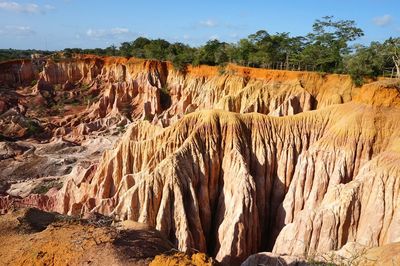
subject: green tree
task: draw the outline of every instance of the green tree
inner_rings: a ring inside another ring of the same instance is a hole
[[[144,47],[144,53],[146,58],[150,59],[163,60],[167,60],[168,50],[170,43],[162,39],[157,39],[155,40],[151,40],[150,43],[146,44]]]
[[[210,40],[203,46],[198,49],[194,60],[195,64],[201,64],[214,65],[226,63],[228,61],[228,57],[225,50],[225,43],[223,43],[215,39],[214,40]]]
[[[387,56],[391,58],[393,67],[393,70],[396,70],[396,74],[397,78],[400,78],[400,37],[398,38],[390,38],[384,42],[385,50],[387,54]],[[386,62],[386,68],[387,66],[387,65],[391,65],[390,63]]]
[[[356,46],[356,51],[352,54],[345,57],[345,72],[350,74],[354,81],[356,85],[361,85],[363,82],[365,77],[376,78],[384,73],[385,70],[390,70],[395,71],[396,67],[394,59],[398,50],[400,50],[400,38],[391,38],[382,43],[377,42],[373,42],[368,46],[364,46],[360,45]]]
[[[257,48],[255,44],[253,43],[248,39],[241,39],[238,44],[237,51],[237,61],[235,61],[239,64],[248,66],[254,64],[254,61],[250,62],[250,59],[252,59],[251,54],[257,52]]]
[[[110,56],[115,56],[119,55],[117,48],[113,43],[112,45],[106,48],[105,51],[105,55]]]
[[[356,52],[353,54],[345,58],[345,66],[346,72],[350,74],[355,84],[358,86],[362,85],[365,77],[376,77],[382,72],[382,68],[384,64],[384,59],[380,51],[382,44],[376,42],[367,47],[360,45],[356,47]]]
[[[131,54],[133,57],[140,58],[145,58],[145,52],[144,47],[150,43],[151,42],[149,39],[142,37],[138,37],[136,40],[131,43]]]
[[[180,71],[185,71],[188,64],[192,63],[193,62],[195,49],[194,49],[187,45],[180,43],[175,43],[171,45],[170,45],[168,49],[168,55],[167,59],[171,61],[173,64],[174,68]]]
[[[133,47],[132,43],[128,42],[125,42],[121,43],[121,44],[119,48],[119,54],[122,56],[127,57],[131,57],[133,54]]]
[[[363,31],[357,27],[355,21],[351,20],[344,20],[334,21],[332,16],[327,16],[317,20],[313,25],[313,32],[307,35],[308,43],[303,52],[303,59],[305,63],[314,65],[319,70],[330,72],[340,72],[343,68],[343,55],[349,54],[351,51],[348,45],[348,43],[364,35]]]

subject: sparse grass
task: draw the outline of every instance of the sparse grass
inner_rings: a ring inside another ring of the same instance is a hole
[[[53,60],[53,61],[57,63],[61,61],[62,59],[60,55],[58,54],[60,53],[55,53],[51,56]]]
[[[152,119],[151,115],[147,115],[149,114],[145,115],[144,120],[147,121],[151,122],[152,120]]]
[[[73,106],[78,106],[82,104],[76,99],[74,99],[71,101],[67,103]]]
[[[364,248],[360,250],[354,250],[350,252],[350,256],[345,258],[332,252],[321,255],[315,254],[317,253],[306,255],[304,256],[308,265],[317,266],[334,266],[338,265],[343,266],[362,266],[364,261],[369,259],[365,257],[367,250],[368,249]]]
[[[223,64],[218,66],[218,73],[220,76],[225,75],[235,75],[237,74],[236,70],[232,69],[229,69],[226,64]]]
[[[32,191],[33,194],[46,194],[51,188],[55,188],[58,190],[62,188],[63,184],[63,183],[57,180],[45,180],[36,186]]]
[[[64,112],[64,103],[62,100],[57,103],[51,106],[50,111],[52,114],[57,115],[62,115]]]
[[[126,132],[126,127],[121,125],[117,127],[117,129],[118,133],[122,134]]]
[[[86,104],[90,104],[89,105],[93,103],[95,101],[96,97],[92,95],[88,95],[84,96],[83,102]]]
[[[84,91],[90,90],[88,89],[90,88],[89,84],[83,83],[81,86],[81,90]]]
[[[218,74],[221,76],[227,74],[226,66],[224,65],[220,65],[218,68]]]
[[[28,120],[27,123],[26,128],[27,126],[27,134],[30,136],[34,136],[38,134],[43,132],[43,130],[39,123],[33,120]]]
[[[46,115],[46,109],[44,105],[38,105],[36,109],[35,107],[36,111],[40,117],[42,117]]]

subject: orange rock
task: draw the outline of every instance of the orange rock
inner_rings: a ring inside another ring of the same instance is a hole
[[[57,196],[55,209],[63,213],[74,214],[97,212],[147,224],[163,232],[183,252],[194,250],[206,252],[224,265],[238,265],[253,253],[270,249],[277,255],[307,256],[339,249],[352,241],[370,247],[381,246],[400,241],[399,163],[400,159],[400,102],[398,96],[398,81],[381,80],[358,88],[354,87],[350,78],[345,75],[322,75],[317,73],[277,71],[228,66],[225,74],[220,74],[217,67],[189,67],[185,74],[175,71],[170,63],[135,59],[83,56],[70,60],[56,62],[48,61],[39,76],[49,84],[70,82],[88,85],[90,91],[98,92],[96,101],[68,116],[57,120],[59,127],[53,131],[80,142],[87,135],[104,132],[115,126],[133,122],[113,150],[105,151],[100,162],[87,169],[79,169],[70,174]]]

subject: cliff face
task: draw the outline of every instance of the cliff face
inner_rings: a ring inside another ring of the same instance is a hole
[[[267,250],[288,255],[320,254],[343,247],[346,243],[356,242],[366,246],[377,246],[400,241],[400,163],[400,124],[400,100],[398,96],[397,83],[381,81],[358,88],[354,88],[349,77],[338,75],[321,75],[316,73],[275,71],[228,66],[222,74],[218,68],[208,67],[188,68],[185,73],[176,72],[169,63],[119,58],[101,58],[87,56],[68,61],[47,62],[39,76],[42,86],[57,84],[85,84],[96,96],[96,101],[80,112],[60,119],[54,134],[79,139],[82,135],[102,132],[112,126],[133,121],[114,149],[105,151],[100,161],[85,170],[81,168],[71,173],[52,202],[55,210],[70,214],[97,212],[149,224],[166,234],[180,250],[187,251],[194,249],[208,253],[224,264],[238,264],[254,253]]]
[[[59,211],[72,214],[90,211],[116,215],[120,218],[149,223],[169,236],[181,250],[197,249],[215,256],[217,260],[227,264],[237,264],[251,254],[272,246],[275,253],[297,255],[320,253],[340,248],[349,241],[356,241],[368,246],[376,246],[398,241],[399,205],[399,127],[396,122],[400,115],[396,90],[378,89],[372,94],[379,98],[379,93],[386,94],[389,108],[368,103],[374,98],[368,98],[366,103],[361,95],[351,102],[297,115],[278,118],[253,113],[242,115],[224,111],[203,111],[187,115],[165,130],[144,122],[132,126],[114,150],[106,152],[96,170],[90,170],[70,179],[61,191]],[[361,93],[372,88],[361,88]]]
[[[323,107],[329,105],[350,101],[352,96],[352,83],[348,77],[331,75],[325,77],[315,73],[272,71],[229,66],[224,73],[220,73],[217,67],[204,67],[190,68],[184,73],[176,72],[169,63],[119,58],[96,58],[88,57],[77,60],[57,63],[49,62],[44,66],[42,77],[47,83],[60,84],[67,82],[84,82],[91,85],[94,81],[96,86],[102,89],[100,102],[91,108],[92,114],[96,114],[102,117],[125,109],[132,109],[131,115],[135,118],[145,117],[155,122],[159,120],[168,125],[170,120],[174,121],[185,113],[201,109],[222,109],[235,112],[249,112],[270,113],[277,116],[297,113]],[[106,86],[99,84],[104,82]]]
[[[144,115],[156,121],[161,120],[168,125],[170,119],[175,120],[187,112],[192,112],[199,109],[222,109],[235,112],[255,112],[278,115],[293,114],[351,100],[352,94],[352,87],[351,80],[346,76],[323,76],[313,73],[294,73],[243,68],[229,65],[225,73],[221,74],[216,67],[206,67],[190,68],[184,73],[176,72],[170,64],[162,62],[147,61],[132,59],[110,59],[88,58],[81,61],[74,61],[69,63],[47,64],[44,69],[43,74],[44,80],[51,83],[63,83],[67,81],[84,81],[88,83],[95,81],[100,81],[107,84],[102,97],[94,110],[103,116],[111,112],[131,107],[133,118],[139,118]]]
[[[49,135],[62,136],[70,140],[81,142],[88,134],[105,131],[115,125],[120,126],[135,120],[147,120],[165,127],[178,120],[186,113],[207,109],[218,109],[242,113],[256,112],[276,116],[290,115],[350,101],[355,91],[348,76],[330,75],[323,76],[316,73],[275,71],[229,66],[222,71],[216,67],[189,67],[184,73],[175,71],[170,63],[135,59],[115,58],[105,58],[89,56],[81,56],[76,58],[55,61],[50,59],[39,61],[14,61],[1,64],[0,85],[11,86],[33,85],[32,89],[19,92],[21,97],[17,102],[22,109],[16,112],[33,112],[36,118],[41,111],[39,107],[48,108],[56,107],[66,109],[63,115],[55,118],[52,113],[48,123],[43,125]],[[0,126],[7,136],[21,136],[26,125],[23,118],[5,120]],[[7,97],[0,94],[0,111],[3,113],[14,106],[9,106]],[[80,109],[76,108],[76,104],[81,105]],[[12,118],[19,115],[12,113]],[[19,121],[17,124],[8,120]]]
[[[33,62],[29,60],[15,60],[7,62],[0,63],[0,79],[1,85],[7,85],[12,86],[26,84],[30,84],[31,81],[35,79],[35,71]]]

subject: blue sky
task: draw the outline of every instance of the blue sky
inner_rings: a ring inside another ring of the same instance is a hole
[[[216,38],[223,41],[234,42],[263,28],[271,33],[280,32],[289,32],[293,35],[304,35],[310,31],[314,20],[326,15],[332,15],[339,19],[353,19],[364,31],[366,35],[357,42],[366,43],[375,40],[381,41],[391,37],[400,37],[400,0],[273,0],[204,0],[200,1],[156,0],[119,0],[33,0],[29,1],[21,0],[0,0],[0,48],[11,48],[24,49],[29,48],[54,50],[69,47],[91,48],[107,46],[133,40],[140,35],[150,38],[163,38],[173,42],[178,41],[194,45],[200,45],[211,39]]]

